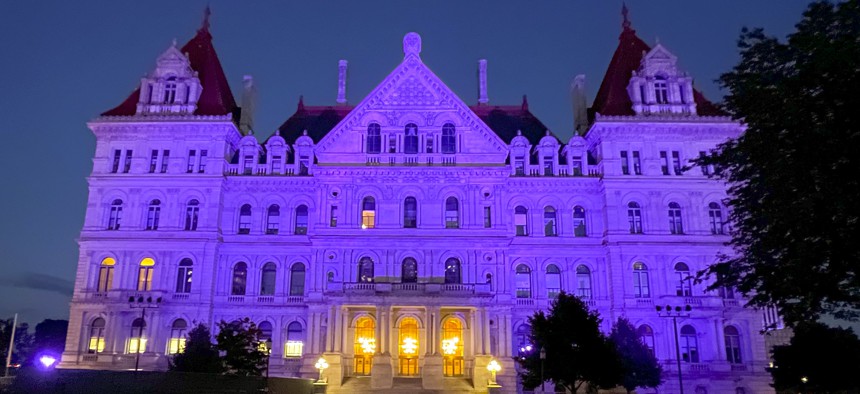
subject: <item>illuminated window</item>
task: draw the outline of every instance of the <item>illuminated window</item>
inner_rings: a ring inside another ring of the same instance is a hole
[[[109,219],[107,229],[110,230],[119,230],[120,228],[122,216],[122,207],[123,201],[120,199],[115,199],[112,203],[110,208],[109,215]]]
[[[303,263],[298,262],[298,263],[293,264],[290,270],[290,296],[304,296],[305,280],[305,267]]]
[[[170,338],[168,342],[168,354],[175,354],[184,352],[185,351],[187,322],[183,319],[178,319],[172,324]]]
[[[404,201],[404,222],[403,224],[404,228],[417,228],[417,200],[413,197],[407,197]]]
[[[517,236],[527,236],[528,232],[527,217],[528,211],[525,207],[521,206],[517,206],[515,209],[514,222]]]
[[[308,207],[305,205],[301,205],[296,208],[295,234],[300,235],[307,234],[308,228]]]
[[[695,363],[699,363],[699,356],[697,344],[697,334],[695,329],[691,325],[686,325],[681,328],[680,335],[681,358],[684,362]]]
[[[641,209],[640,205],[636,202],[630,202],[628,204],[627,217],[628,215],[629,230],[631,234],[642,234],[642,224]]]
[[[559,268],[553,264],[549,264],[546,269],[546,278],[547,296],[549,299],[553,299],[557,298],[561,290],[561,277]]]
[[[154,198],[149,204],[147,211],[146,230],[157,230],[159,224],[161,207],[160,206],[160,200]]]
[[[554,207],[546,206],[544,212],[544,228],[545,236],[556,236],[558,235],[556,223],[556,211]]]
[[[452,154],[456,152],[456,130],[454,125],[450,123],[443,124],[442,132],[441,149],[443,154]]]
[[[274,262],[269,262],[263,265],[260,283],[260,295],[275,295],[276,275],[276,266]]]
[[[676,296],[692,296],[692,281],[689,268],[686,264],[681,262],[676,264],[674,268],[676,279]]]
[[[363,199],[362,204],[361,218],[362,220],[361,228],[364,229],[375,228],[376,211],[375,200],[373,197],[368,196]]]
[[[267,321],[263,321],[257,326],[260,331],[258,338],[260,350],[267,354],[271,350],[272,342],[272,324]]]
[[[419,353],[419,336],[418,323],[416,319],[411,317],[406,317],[401,320],[399,326],[399,345],[398,349],[399,357],[399,374],[402,376],[416,376],[418,373],[418,368],[417,357]]]
[[[273,204],[267,208],[266,227],[266,234],[272,235],[277,234],[279,230],[280,214],[280,208],[278,204]]]
[[[401,283],[416,283],[418,274],[417,271],[417,261],[413,258],[410,257],[403,260],[401,270]]]
[[[301,357],[303,352],[303,330],[301,324],[298,322],[291,322],[287,328],[287,340],[286,340],[284,353],[285,357]]]
[[[521,264],[516,267],[515,277],[516,297],[519,298],[531,298],[531,271],[529,267],[525,265]]]
[[[577,294],[580,298],[587,299],[592,297],[591,273],[589,268],[583,265],[579,265],[576,269],[577,287]]]
[[[358,271],[358,282],[367,283],[374,281],[374,265],[373,260],[369,257],[363,257],[359,260]]]
[[[460,261],[455,258],[450,258],[446,260],[445,267],[445,278],[444,280],[446,284],[454,284],[461,283],[461,268]]]
[[[459,204],[457,198],[453,197],[447,197],[445,204],[445,222],[446,228],[459,228]]]
[[[585,209],[580,206],[575,206],[573,210],[573,216],[574,236],[579,237],[583,237],[587,236],[586,217]]]
[[[185,222],[184,229],[188,231],[194,231],[197,229],[199,213],[199,201],[195,199],[191,199],[188,203],[186,207]]]
[[[138,280],[137,291],[150,291],[152,288],[152,283],[155,261],[151,258],[144,258],[140,263],[138,276]]]
[[[683,227],[681,213],[681,208],[679,204],[674,202],[670,202],[668,210],[670,230],[671,234],[683,234]]]
[[[419,145],[418,130],[417,125],[411,123],[406,125],[404,130],[405,134],[404,143],[404,152],[408,154],[417,154]]]
[[[451,318],[442,323],[442,341],[441,345],[443,356],[443,370],[444,376],[463,376],[464,365],[463,354],[463,324],[459,319]]]
[[[105,343],[105,320],[102,318],[97,318],[91,323],[90,330],[89,341],[87,351],[90,354],[100,353],[104,351]]]
[[[633,264],[633,272],[634,294],[635,298],[649,298],[650,296],[649,276],[647,266],[643,263],[637,262]]]
[[[375,326],[374,320],[367,316],[359,318],[356,322],[354,332],[355,332],[354,353],[354,373],[357,375],[370,375],[373,355],[376,351]]]
[[[722,210],[720,205],[715,202],[711,202],[708,207],[709,211],[709,222],[710,226],[711,234],[718,235],[724,234],[722,216]]]
[[[653,331],[651,327],[647,325],[642,325],[638,328],[637,333],[642,342],[644,343],[651,353],[653,355],[655,355],[654,344],[655,344],[654,339],[654,335]]]
[[[251,204],[245,204],[240,208],[239,219],[239,223],[238,234],[249,234],[251,226]]]
[[[381,152],[381,142],[380,125],[376,123],[373,123],[368,126],[367,133],[366,149],[367,153],[377,154]]]
[[[741,349],[740,344],[740,335],[737,329],[733,326],[727,326],[724,330],[725,344],[727,359],[728,362],[732,364],[738,364],[742,363]]]
[[[114,271],[114,267],[116,263],[115,259],[108,257],[101,261],[101,265],[99,268],[99,273],[97,285],[97,292],[106,292],[112,288],[112,284]]]
[[[192,276],[192,268],[193,263],[191,259],[185,258],[180,261],[177,273],[176,289],[176,293],[186,293],[186,294],[191,292]]]
[[[146,324],[144,320],[140,318],[138,318],[133,321],[127,348],[127,353],[145,353],[147,340],[144,335],[144,331]]]
[[[232,278],[231,295],[246,295],[247,273],[247,264],[243,262],[239,262],[234,266],[232,274]]]

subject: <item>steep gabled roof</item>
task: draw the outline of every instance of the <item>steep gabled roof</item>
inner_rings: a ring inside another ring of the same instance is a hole
[[[624,18],[622,25],[622,31],[619,37],[619,44],[614,53],[594,101],[589,111],[589,117],[593,119],[595,113],[603,115],[634,115],[633,106],[627,91],[627,87],[633,72],[639,68],[644,55],[651,50],[651,47],[638,37],[627,18],[627,11],[625,6],[622,10]],[[699,90],[694,90],[694,99],[697,105],[697,113],[701,116],[723,116],[727,114],[705,98]]]
[[[212,37],[209,31],[208,12],[208,7],[202,28],[198,29],[196,35],[181,48],[181,52],[188,54],[191,66],[197,73],[202,87],[202,91],[194,115],[223,115],[232,113],[238,115],[238,109],[219,59],[212,43]],[[120,105],[101,114],[103,116],[126,116],[135,115],[140,92],[139,86]]]
[[[505,106],[483,105],[470,106],[470,109],[482,120],[504,141],[509,145],[519,130],[529,140],[530,144],[536,146],[545,135],[548,129],[544,124],[529,111],[527,100],[524,95],[522,105]]]
[[[316,144],[355,107],[353,106],[342,105],[336,106],[305,106],[302,97],[300,97],[296,112],[281,125],[277,128],[280,134],[288,143],[294,143],[298,137],[302,136],[304,131],[307,130],[309,136]]]

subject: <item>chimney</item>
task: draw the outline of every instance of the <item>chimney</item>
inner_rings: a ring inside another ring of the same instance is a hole
[[[585,75],[581,74],[575,77],[571,85],[571,94],[573,107],[574,121],[574,129],[577,135],[582,135],[587,131],[588,123],[586,98],[585,87]]]
[[[488,103],[487,88],[487,59],[480,59],[478,63],[479,63],[479,68],[478,72],[479,76],[479,90],[478,101],[479,105],[485,105]]]
[[[253,134],[254,122],[254,114],[256,106],[257,92],[252,75],[243,75],[243,89],[241,103],[241,114],[239,127],[241,132],[246,135]]]
[[[346,86],[347,72],[348,62],[345,60],[339,60],[338,65],[338,90],[336,102],[340,105],[344,105],[347,103],[346,96]]]

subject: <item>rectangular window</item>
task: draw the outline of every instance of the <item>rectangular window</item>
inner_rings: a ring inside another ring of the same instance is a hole
[[[195,163],[196,157],[196,150],[190,150],[189,152],[187,164],[187,173],[192,173],[194,170]]]
[[[552,156],[548,156],[544,158],[544,176],[553,176],[554,172],[553,171],[554,158]]]
[[[395,134],[390,134],[388,139],[389,143],[388,152],[391,153],[396,153],[397,142]]]
[[[336,206],[331,206],[330,213],[330,227],[337,227],[338,211],[338,207]]]
[[[123,173],[129,173],[131,167],[131,163],[133,154],[133,150],[126,150],[125,158],[124,163]]]
[[[158,155],[158,151],[156,150],[152,150],[151,153],[151,158],[149,170],[149,173],[155,173],[157,167]]]
[[[710,166],[705,165],[701,165],[700,167],[703,175],[707,176],[711,175]],[[707,153],[704,151],[700,151],[699,154],[699,159],[703,158],[707,156]]]
[[[303,348],[303,342],[294,340],[288,340],[285,344],[284,357],[301,357]]]
[[[572,157],[573,162],[572,163],[573,171],[573,175],[576,176],[581,176],[583,175],[582,164],[582,158],[579,156],[576,156]]]
[[[243,166],[243,174],[248,175],[252,174],[253,168],[253,156],[251,155],[246,155],[245,157],[244,155]]]
[[[161,173],[166,173],[168,168],[170,151],[168,150],[164,150],[163,153],[161,161]]]
[[[113,173],[117,173],[119,169],[119,167],[121,156],[122,151],[120,150],[115,150],[114,153],[113,161],[111,169],[112,174]]]
[[[626,151],[622,151],[621,154],[621,164],[622,174],[625,175],[629,175],[629,169],[628,152]]]
[[[427,136],[429,137],[426,137],[426,153],[433,153],[433,139],[431,136]]]
[[[483,210],[483,214],[484,218],[483,220],[484,224],[484,228],[491,228],[492,226],[491,213],[491,207],[489,206],[485,206]]]
[[[677,175],[682,175],[683,172],[682,172],[680,156],[679,151],[673,151],[672,154],[672,158],[674,174]]]
[[[662,174],[665,175],[669,175],[669,162],[668,155],[666,151],[661,151],[660,153],[661,165]]]
[[[637,151],[633,151],[632,154],[633,162],[634,174],[637,175],[642,175],[640,156],[640,153]]]
[[[207,150],[201,150],[200,153],[200,157],[198,167],[198,173],[203,173],[205,172],[206,160],[208,152]]]
[[[309,166],[310,160],[308,156],[301,156],[299,162],[299,175],[308,175],[309,173]]]
[[[524,161],[522,157],[517,157],[514,162],[515,170],[515,175],[517,175],[521,176],[525,175],[524,170]]]
[[[279,156],[273,156],[272,159],[272,173],[279,174],[281,173],[282,169],[282,162],[281,158],[283,157]]]

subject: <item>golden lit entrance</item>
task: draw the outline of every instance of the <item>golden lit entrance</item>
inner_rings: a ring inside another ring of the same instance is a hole
[[[442,337],[443,367],[445,376],[463,376],[464,365],[463,352],[463,323],[458,319],[451,318],[447,320],[442,326]]]
[[[403,376],[418,376],[418,357],[419,351],[418,328],[418,323],[416,318],[408,317],[401,320],[399,330],[399,374]]]
[[[374,320],[368,317],[360,317],[356,323],[355,328],[354,361],[354,373],[357,375],[370,375],[373,355],[376,351],[375,324]]]

